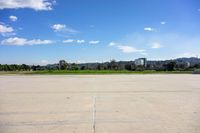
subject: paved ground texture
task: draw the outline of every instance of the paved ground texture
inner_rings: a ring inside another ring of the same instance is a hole
[[[47,75],[33,76],[0,76],[0,133],[95,133],[179,133],[200,133],[200,75],[187,75],[183,74],[177,75],[173,74],[169,75],[164,75],[83,75],[51,76]]]

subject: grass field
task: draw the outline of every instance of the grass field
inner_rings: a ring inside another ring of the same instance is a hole
[[[192,74],[192,71],[159,71],[151,70],[139,71],[135,71],[119,70],[45,70],[43,71],[14,71],[4,72],[0,72],[1,75],[8,74],[29,74],[27,75],[36,74],[47,74],[58,75],[75,74]]]

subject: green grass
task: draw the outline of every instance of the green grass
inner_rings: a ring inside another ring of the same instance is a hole
[[[78,74],[76,75],[81,74],[79,75],[86,74],[192,74],[192,71],[157,71],[151,70],[139,71],[135,71],[119,70],[56,70],[48,71],[50,70],[46,70],[42,71],[18,71],[4,72],[0,72],[0,75],[9,74],[15,74],[32,75],[40,74],[43,75],[71,75]]]

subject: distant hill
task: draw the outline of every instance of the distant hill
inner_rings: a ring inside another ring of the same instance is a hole
[[[200,64],[200,58],[192,57],[188,58],[179,58],[175,59],[176,61],[181,62],[189,62],[191,65],[196,64]]]

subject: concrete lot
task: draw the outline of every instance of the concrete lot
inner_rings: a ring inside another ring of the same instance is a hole
[[[84,75],[50,76],[46,75],[36,76],[0,76],[0,133],[93,133],[93,116],[96,109],[95,128],[96,128],[95,133],[200,133],[200,75],[186,75],[182,74],[178,75],[169,75],[164,75]],[[96,104],[94,104],[94,97],[96,97]]]

